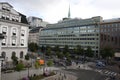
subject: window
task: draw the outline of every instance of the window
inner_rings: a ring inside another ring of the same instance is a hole
[[[20,54],[20,58],[23,58],[23,51],[21,51]]]
[[[21,36],[24,36],[25,32],[23,29],[21,32]]]
[[[7,27],[3,27],[2,29],[2,33],[5,34],[6,34],[7,30]]]
[[[3,51],[1,55],[4,59],[6,57],[6,53],[4,52]]]
[[[2,41],[2,45],[6,45],[6,39],[3,39]]]
[[[4,6],[3,5],[2,10],[9,11],[10,11],[9,7]]]
[[[13,35],[16,35],[16,28],[13,28]]]
[[[9,16],[7,14],[6,19],[7,20],[9,20]]]
[[[14,59],[15,56],[16,58],[16,54],[13,50],[11,58]]]
[[[24,40],[22,38],[21,42],[21,46],[24,46]]]
[[[5,19],[5,15],[3,13],[2,18],[3,19]]]
[[[17,17],[15,18],[17,22],[19,21],[19,17]]]
[[[15,16],[12,16],[12,21],[15,21]]]
[[[12,46],[15,46],[16,42],[16,40],[14,39],[12,39]]]

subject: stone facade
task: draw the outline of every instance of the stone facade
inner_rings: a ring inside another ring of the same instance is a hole
[[[19,59],[24,59],[24,54],[25,56],[27,52],[28,36],[28,30],[29,26],[25,15],[22,14],[13,9],[13,8],[9,3],[5,2],[1,2],[0,5],[0,33],[2,33],[5,37],[6,38],[2,40],[2,44],[1,44],[2,46],[0,55],[4,57],[6,61],[11,61],[11,57],[14,53],[18,58]]]

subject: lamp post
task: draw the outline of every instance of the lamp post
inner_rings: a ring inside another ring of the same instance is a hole
[[[28,79],[29,77],[29,71],[30,65],[29,62],[27,68],[28,66]]]
[[[43,73],[45,73],[45,68],[46,64],[45,63],[45,58],[46,50],[46,46],[45,44],[43,56],[44,62],[44,66]]]
[[[0,80],[2,80],[1,72],[1,68],[2,66],[1,65],[3,62],[4,59],[1,55],[0,60]],[[1,54],[1,42],[3,38],[4,40],[4,35],[0,33],[0,56]]]
[[[45,71],[45,58],[46,48],[43,44],[42,47],[43,48],[41,48],[43,53],[42,55],[43,57],[44,63],[43,72],[44,75]]]

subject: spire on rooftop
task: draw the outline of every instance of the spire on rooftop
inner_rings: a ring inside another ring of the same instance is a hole
[[[70,3],[69,5],[68,16],[69,19],[71,17],[70,10]]]

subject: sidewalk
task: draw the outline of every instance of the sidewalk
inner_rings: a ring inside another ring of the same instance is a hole
[[[2,73],[1,76],[2,80],[18,80],[20,78],[27,77],[28,75],[28,70],[24,70],[24,71],[17,72],[7,73]],[[43,74],[43,68],[39,69],[29,69],[29,76],[36,74],[38,75],[39,74]],[[58,68],[52,67],[47,67],[46,69],[51,71],[54,70],[60,70]]]
[[[77,77],[73,75],[65,73],[66,72],[58,72],[60,71],[56,72],[56,75],[42,79],[43,80],[77,80]]]

